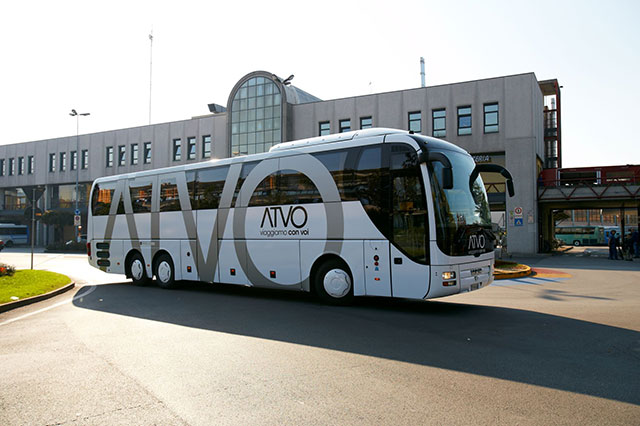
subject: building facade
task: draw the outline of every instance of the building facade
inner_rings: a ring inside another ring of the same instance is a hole
[[[477,162],[491,162],[504,165],[513,175],[516,193],[513,198],[505,197],[504,179],[499,175],[483,175],[492,209],[507,230],[510,253],[534,253],[538,251],[537,179],[544,164],[557,164],[560,156],[557,142],[553,145],[553,134],[545,126],[550,113],[548,96],[553,96],[553,109],[559,104],[559,87],[556,80],[541,82],[531,73],[324,101],[292,85],[293,76],[284,80],[268,72],[256,71],[243,76],[231,91],[225,108],[211,103],[209,114],[185,120],[96,133],[0,146],[0,222],[30,223],[30,200],[35,197],[40,211],[57,210],[71,214],[75,208],[75,182],[79,182],[79,208],[84,226],[86,219],[88,193],[93,179],[103,176],[145,170],[232,156],[264,152],[277,143],[328,134],[377,127],[404,129],[444,139],[469,151]],[[39,223],[36,235],[38,245],[74,238],[73,226],[65,226],[62,234]],[[558,120],[554,120],[555,135],[559,135]]]

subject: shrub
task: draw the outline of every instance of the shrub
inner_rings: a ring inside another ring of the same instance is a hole
[[[3,264],[5,263],[0,263],[0,276],[13,276],[15,272],[15,267],[11,265]]]

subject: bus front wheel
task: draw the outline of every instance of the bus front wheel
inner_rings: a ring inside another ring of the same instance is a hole
[[[344,262],[336,259],[331,259],[324,262],[317,270],[314,279],[314,288],[317,295],[325,302],[330,304],[341,305],[350,303],[353,297],[353,290],[352,279]]]
[[[154,273],[156,277],[156,281],[159,287],[166,289],[175,288],[175,276],[174,265],[169,254],[164,253],[159,255],[154,265]]]
[[[579,240],[574,240],[573,243],[574,246],[580,246],[581,244]]]
[[[138,253],[134,253],[131,257],[127,266],[128,271],[131,278],[132,278],[133,284],[140,286],[148,284],[149,280],[146,273],[144,261],[143,257]]]

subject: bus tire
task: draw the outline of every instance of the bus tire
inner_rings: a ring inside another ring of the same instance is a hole
[[[574,240],[573,243],[574,247],[575,245],[576,247],[581,245],[580,241],[578,240]]]
[[[9,248],[13,247],[13,242],[12,240],[8,240],[5,244],[5,246]]]
[[[166,289],[170,289],[176,287],[175,278],[175,274],[174,265],[170,256],[166,253],[161,253],[157,258],[154,264],[154,274],[156,278],[156,282],[159,287]]]
[[[343,261],[336,259],[328,259],[320,265],[315,274],[314,279],[314,288],[315,292],[320,299],[328,304],[339,305],[345,305],[351,302],[353,298],[353,281],[347,266]]]
[[[147,285],[149,282],[149,278],[147,277],[144,260],[141,254],[135,251],[130,257],[127,266],[127,271],[134,285],[141,286]]]

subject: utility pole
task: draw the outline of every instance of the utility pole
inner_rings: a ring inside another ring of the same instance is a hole
[[[79,116],[89,116],[91,113],[79,113],[73,108],[69,114],[69,115],[76,118],[77,129],[76,138],[75,168],[76,170],[75,197],[74,225],[75,230],[76,242],[80,242],[79,226],[76,218],[80,215],[79,204],[79,175],[80,161],[79,138]],[[73,159],[71,159],[71,165],[73,165]]]
[[[152,64],[153,42],[153,29],[152,29],[149,35],[150,45],[150,69],[149,102],[149,125],[151,125],[151,120],[152,98]]]

